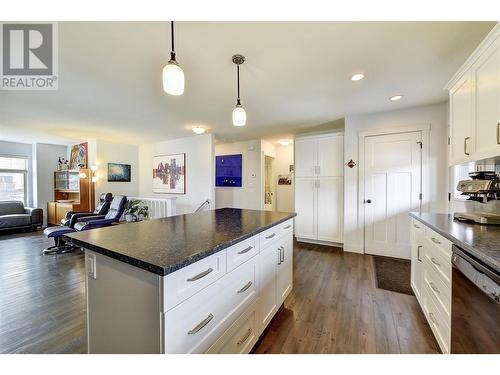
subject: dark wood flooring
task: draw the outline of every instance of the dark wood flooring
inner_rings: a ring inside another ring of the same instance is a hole
[[[327,247],[302,244],[295,244],[294,289],[254,349],[254,353],[437,353],[438,347],[414,297],[376,288],[372,258]],[[86,353],[84,266],[83,252],[51,256],[43,256],[40,251],[53,243],[39,233],[0,235],[0,353]]]

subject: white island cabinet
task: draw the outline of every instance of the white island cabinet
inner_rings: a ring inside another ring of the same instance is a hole
[[[88,353],[248,353],[292,289],[293,277],[293,219],[288,219],[237,243],[164,276],[91,250],[86,249],[86,268]]]

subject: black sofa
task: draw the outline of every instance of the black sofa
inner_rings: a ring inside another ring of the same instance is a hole
[[[35,208],[25,207],[23,203],[19,201],[0,201],[0,231],[19,229],[29,229],[34,230],[38,227],[42,227],[43,223],[43,210],[39,208]]]

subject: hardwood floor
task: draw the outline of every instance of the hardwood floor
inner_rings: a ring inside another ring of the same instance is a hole
[[[291,293],[263,336],[254,348],[254,353],[440,353],[435,340],[415,297],[376,288],[372,257],[343,252],[342,250],[324,246],[296,243],[294,247],[294,286]]]
[[[294,289],[254,349],[254,353],[437,353],[438,349],[427,323],[417,304],[415,297],[379,289],[375,285],[372,258],[326,247],[296,243],[294,251]],[[40,251],[53,243],[39,233],[0,235],[0,353],[86,353],[84,267],[83,252],[51,256],[43,256]]]

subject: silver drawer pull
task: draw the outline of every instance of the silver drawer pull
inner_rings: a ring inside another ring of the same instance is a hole
[[[253,249],[253,246],[250,246],[245,249],[238,252],[237,254],[244,254],[248,252]]]
[[[239,290],[236,292],[240,294],[243,293],[251,287],[252,283],[250,280],[248,283]]]
[[[419,225],[415,224],[414,225],[415,228],[420,229],[421,227]]]
[[[269,239],[270,239],[276,236],[276,234],[274,233],[270,235],[264,238]]]
[[[439,290],[431,280],[430,284],[431,288],[437,293],[439,294],[440,292]]]
[[[431,257],[431,259],[432,263],[439,267],[441,267],[440,263],[433,257]]]
[[[208,324],[214,317],[214,315],[210,313],[207,318],[206,318],[195,327],[192,330],[188,331],[188,334],[191,335],[195,334],[198,332]]]
[[[191,278],[187,279],[188,282],[190,282],[198,280],[206,276],[214,270],[211,268],[210,268],[205,271],[204,271],[197,275]]]
[[[429,312],[429,316],[430,316],[432,322],[438,327],[439,327],[439,325],[435,318],[433,313],[431,312]]]
[[[433,237],[431,238],[432,242],[433,242],[437,244],[441,244],[441,242],[435,238]]]
[[[287,226],[282,229],[286,229],[284,230],[291,228],[291,225],[287,225]]]
[[[245,335],[237,342],[237,345],[240,345],[244,343],[250,336],[252,332],[252,330],[253,329],[249,328]]]

